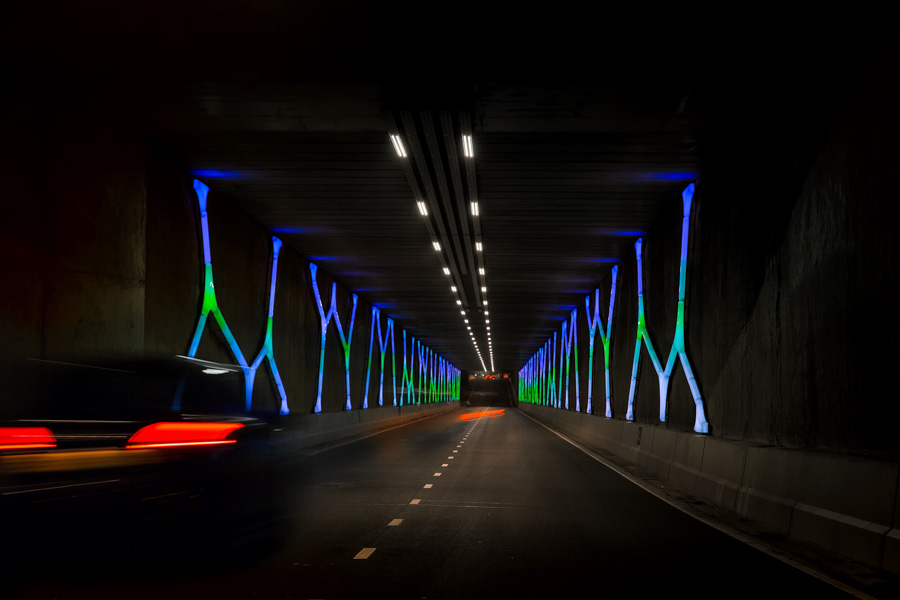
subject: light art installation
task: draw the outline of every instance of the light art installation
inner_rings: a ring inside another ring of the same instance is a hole
[[[318,381],[316,402],[314,409],[315,414],[322,411],[321,403],[324,369],[325,353],[328,325],[333,317],[344,352],[344,365],[346,384],[346,399],[345,410],[352,410],[350,387],[350,350],[357,306],[358,298],[357,294],[352,294],[352,311],[347,335],[345,335],[337,308],[336,282],[333,282],[329,309],[327,314],[324,310],[317,282],[317,267],[314,263],[310,263],[311,281],[318,310],[320,315],[321,329],[321,344]]]
[[[593,359],[595,335],[598,330],[604,351],[605,371],[606,405],[605,417],[612,418],[610,391],[610,350],[611,330],[613,318],[613,312],[615,300],[618,266],[613,266],[611,274],[612,281],[610,295],[610,301],[607,319],[607,325],[605,332],[601,322],[599,312],[600,290],[596,288],[594,301],[593,318],[591,317],[590,296],[585,297],[586,312],[590,337],[587,413],[592,413],[592,389]]]
[[[383,407],[384,367],[388,342],[390,342],[392,363],[393,383],[392,391],[393,399],[393,406],[397,406],[396,379],[396,371],[393,322],[391,318],[387,318],[387,327],[384,336],[382,337],[380,321],[380,309],[372,306],[372,320],[370,332],[369,352],[363,408],[368,409],[369,383],[370,379],[375,335],[376,329],[378,333],[378,343],[380,351],[380,376],[378,405]]]
[[[560,369],[562,366],[563,357],[565,357],[565,376],[564,374],[565,388],[563,392],[563,377],[559,381],[561,397],[565,397],[565,409],[569,410],[569,399],[570,363],[573,347],[575,350],[574,355],[575,379],[576,411],[580,411],[577,344],[577,308],[571,312],[570,321],[571,324],[567,335],[567,322],[563,320],[562,329],[562,339],[560,345]]]
[[[414,371],[413,360],[409,360],[409,366],[407,366],[407,355],[406,330],[404,329],[402,333],[403,345],[403,362],[401,386],[400,401],[401,406],[404,402],[404,396],[406,399],[406,404],[412,404],[415,398],[414,393]],[[410,350],[412,358],[414,358],[415,338],[411,336]]]
[[[695,403],[695,418],[694,431],[700,433],[708,433],[708,425],[700,392],[685,349],[684,315],[689,222],[692,200],[695,188],[693,183],[686,187],[682,194],[683,212],[677,316],[675,336],[664,370],[653,347],[646,328],[643,297],[642,264],[642,237],[635,244],[637,263],[638,287],[638,325],[626,419],[633,420],[633,408],[642,339],[646,344],[651,360],[658,376],[660,393],[660,421],[666,422],[667,397],[670,377],[674,369],[676,357],[680,361]]]
[[[230,348],[233,355],[244,372],[247,403],[249,405],[252,392],[252,383],[249,372],[249,366],[222,314],[216,298],[211,261],[210,242],[207,208],[207,200],[209,187],[194,178],[193,187],[197,196],[200,211],[204,261],[204,291],[201,312],[187,356],[191,358],[195,357],[208,316],[212,313]],[[181,398],[185,382],[182,379],[173,401],[172,411],[181,411]]]
[[[282,243],[280,239],[273,236],[273,257],[270,290],[269,295],[269,305],[265,337],[263,345],[254,361],[246,372],[247,390],[246,409],[249,413],[251,406],[251,400],[253,384],[257,371],[264,358],[267,359],[281,399],[280,415],[286,415],[290,413],[285,390],[275,362],[273,347],[273,326],[274,304],[277,272],[278,256]]]

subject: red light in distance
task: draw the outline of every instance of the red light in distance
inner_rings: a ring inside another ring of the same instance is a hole
[[[52,433],[48,428],[42,427],[0,427],[0,450],[11,450],[42,448],[52,448],[56,447],[56,440]]]
[[[126,447],[130,449],[187,446],[202,446],[232,444],[237,441],[226,439],[228,435],[245,425],[237,423],[188,422],[162,422],[145,426],[134,434],[129,440]]]

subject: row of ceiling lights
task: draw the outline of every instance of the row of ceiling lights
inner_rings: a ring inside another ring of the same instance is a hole
[[[474,335],[465,310],[461,308],[460,312],[464,319],[464,322],[482,366],[483,370],[487,371],[483,356]],[[494,366],[488,306],[488,302],[485,298],[482,303],[485,307],[484,314],[491,369],[494,370]],[[406,150],[399,135],[391,134],[390,138],[398,157],[407,158]],[[472,135],[462,135],[463,155],[467,158],[474,158]],[[478,271],[481,278],[481,292],[486,294],[486,270],[481,266]],[[428,212],[426,202],[417,199],[417,207],[420,215],[428,217]],[[478,201],[470,201],[471,216],[474,218],[479,216]],[[451,290],[456,296],[456,302],[458,306],[462,306],[462,301],[458,295],[458,289],[456,285],[451,285]],[[475,252],[483,252],[483,245],[481,241],[475,241]],[[438,241],[432,241],[433,250],[440,252],[442,247]],[[443,267],[443,274],[450,277],[451,273],[448,267]]]

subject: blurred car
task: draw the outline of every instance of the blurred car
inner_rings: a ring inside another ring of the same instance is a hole
[[[39,393],[0,422],[0,529],[3,535],[2,560],[6,569],[35,567],[50,557],[79,561],[131,562],[155,557],[182,562],[229,553],[254,537],[271,544],[268,534],[279,531],[283,490],[270,439],[278,417],[243,413],[245,381],[240,367],[181,357],[149,360],[117,360],[88,365],[42,362]]]

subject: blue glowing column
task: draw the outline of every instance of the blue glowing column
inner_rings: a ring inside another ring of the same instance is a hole
[[[368,408],[369,385],[374,345],[374,336],[377,329],[381,361],[380,365],[379,406],[383,406],[383,392],[384,366],[387,346],[390,341],[393,372],[393,405],[397,406],[396,381],[396,364],[394,358],[394,337],[393,322],[389,317],[387,320],[387,328],[383,337],[380,324],[380,310],[374,306],[372,309],[372,321],[370,331],[370,338],[368,364],[367,368],[365,393],[363,405],[364,410]]]
[[[356,294],[352,294],[352,310],[349,327],[349,334],[345,335],[337,309],[336,283],[332,284],[330,307],[327,314],[324,310],[317,282],[317,266],[310,262],[310,269],[314,294],[320,316],[321,328],[321,343],[318,382],[316,403],[313,411],[317,413],[322,411],[321,403],[324,368],[325,351],[327,339],[327,327],[333,317],[344,352],[344,361],[346,386],[346,401],[345,410],[352,410],[349,375],[350,349],[358,299]]]
[[[577,309],[572,311],[570,319],[571,325],[567,330],[567,322],[564,321],[562,327],[562,340],[560,346],[560,367],[562,369],[563,357],[565,361],[564,389],[565,397],[565,409],[569,410],[569,384],[570,364],[573,346],[575,349],[575,371],[576,381],[575,385],[576,401],[576,410],[580,410],[580,405],[578,387],[577,338],[576,328],[577,322]],[[563,378],[560,381],[560,390],[563,391]]]
[[[548,357],[548,370],[549,389],[548,405],[551,406],[556,407],[558,403],[558,397],[556,384],[557,376],[556,364],[557,336],[557,332],[553,332],[552,345],[548,339],[548,347],[551,348],[550,355]]]
[[[197,195],[201,221],[201,231],[203,246],[203,254],[205,267],[204,276],[204,291],[201,312],[188,353],[189,358],[195,357],[204,328],[209,314],[212,313],[223,334],[226,339],[234,357],[242,368],[245,378],[245,389],[249,388],[252,393],[252,379],[248,380],[250,376],[249,366],[241,351],[218,306],[213,279],[213,272],[211,262],[210,242],[207,207],[208,186],[195,179],[192,184]],[[181,410],[181,397],[183,390],[183,381],[177,390],[172,409],[176,411]]]
[[[421,404],[424,396],[427,383],[427,369],[428,365],[427,361],[428,355],[428,348],[419,341],[417,352],[418,358],[419,372],[417,392],[417,404]]]
[[[274,304],[277,274],[278,256],[282,243],[280,239],[273,236],[273,257],[271,279],[269,295],[269,307],[264,344],[256,358],[249,368],[246,379],[246,410],[250,412],[253,384],[256,373],[264,358],[267,359],[281,399],[280,415],[285,415],[289,414],[287,399],[283,384],[275,362],[273,347],[273,326]]]
[[[701,433],[708,433],[708,425],[700,392],[686,353],[685,344],[684,308],[685,304],[686,270],[690,212],[695,186],[691,184],[682,192],[683,214],[676,332],[665,369],[663,369],[652,345],[649,334],[646,329],[643,300],[642,279],[642,239],[637,240],[635,247],[637,260],[639,312],[638,328],[626,419],[633,420],[633,405],[636,386],[641,340],[644,340],[658,376],[660,389],[660,421],[666,421],[667,397],[669,380],[674,368],[676,358],[680,360],[695,403],[695,418],[694,431]]]
[[[592,381],[595,334],[598,330],[604,351],[606,393],[606,408],[605,417],[612,418],[610,391],[610,350],[611,330],[616,288],[618,266],[613,266],[611,275],[612,279],[607,325],[605,331],[600,319],[599,310],[600,290],[596,288],[593,313],[593,317],[591,319],[590,296],[585,297],[586,311],[590,336],[588,395],[588,401],[587,412],[592,412]]]
[[[415,345],[415,338],[411,336],[410,355],[409,366],[407,366],[407,355],[406,332],[404,328],[402,333],[403,345],[403,365],[401,383],[400,404],[404,404],[404,394],[406,398],[406,404],[413,404],[414,374],[414,355],[412,351]]]

